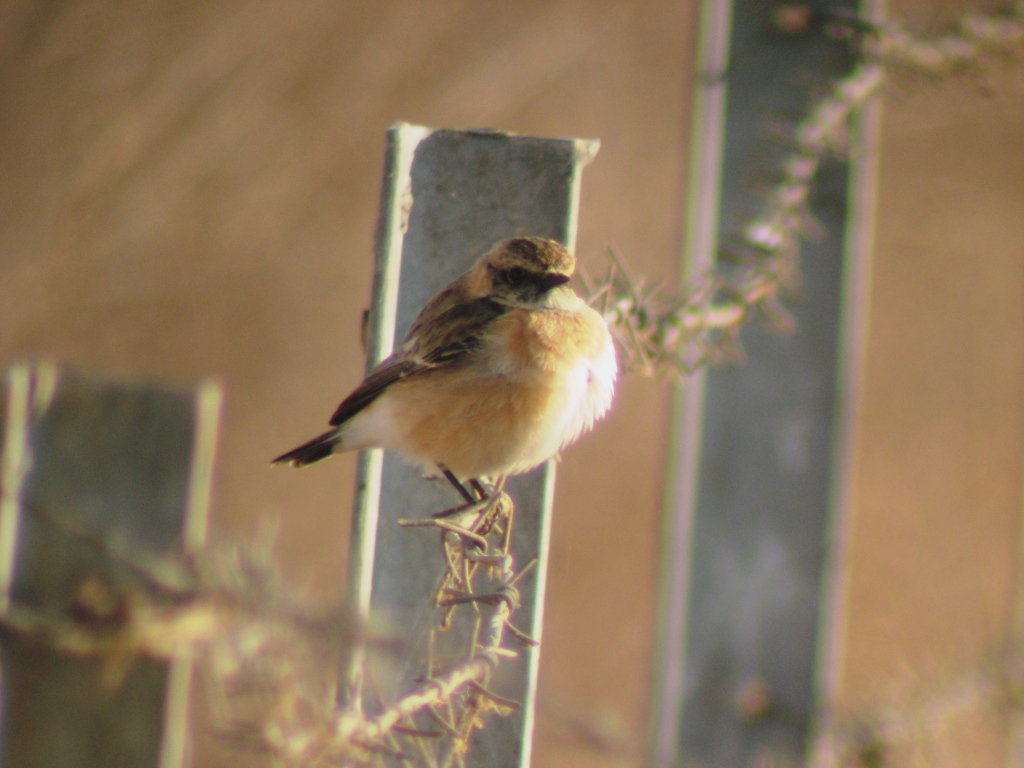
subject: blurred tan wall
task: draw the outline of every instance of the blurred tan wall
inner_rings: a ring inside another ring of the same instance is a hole
[[[214,499],[214,535],[251,537],[260,520],[280,519],[279,552],[287,574],[323,598],[337,593],[344,565],[355,460],[347,455],[300,472],[268,466],[269,459],[321,429],[337,402],[362,376],[359,315],[368,302],[372,245],[386,126],[399,119],[441,127],[492,127],[545,136],[600,137],[603,149],[584,175],[578,252],[585,266],[602,269],[606,245],[615,244],[638,272],[673,278],[680,234],[693,11],[691,2],[508,2],[471,0],[366,2],[252,0],[210,3],[119,0],[9,1],[0,7],[0,360],[47,357],[97,372],[185,380],[216,376],[226,385],[226,408]],[[644,724],[667,389],[647,381],[625,379],[613,416],[567,456],[559,471],[542,670],[538,766],[616,765],[636,756]]]
[[[921,736],[904,741],[902,760],[914,754],[931,766],[1006,766],[1008,705],[974,707],[961,696],[979,694],[1013,636],[1020,640],[1020,576],[1022,489],[1024,485],[1024,67],[998,58],[943,83],[898,76],[887,90],[883,110],[876,238],[858,442],[854,463],[852,514],[847,530],[844,651],[838,672],[841,704],[853,712],[881,714],[893,702],[916,720]],[[958,10],[953,3],[902,2],[889,9],[918,31],[938,31]]]
[[[286,573],[320,597],[336,595],[344,565],[354,460],[343,456],[301,472],[268,468],[268,458],[315,432],[362,372],[357,326],[369,293],[371,250],[385,127],[398,119],[438,126],[491,126],[537,135],[600,137],[603,150],[585,172],[578,251],[585,265],[599,270],[606,245],[615,244],[639,273],[674,278],[678,253],[694,38],[692,2],[366,2],[240,0],[216,3],[9,0],[0,7],[0,363],[47,356],[97,372],[185,380],[214,375],[226,384],[226,415],[216,480],[215,535],[249,537],[260,520],[280,519],[279,550]],[[1024,69],[1009,64],[943,85],[905,80],[888,93],[884,114],[878,232],[846,574],[839,693],[853,709],[880,700],[896,678],[918,679],[989,652],[1014,626],[1024,440]],[[568,454],[560,467],[540,692],[538,766],[636,766],[646,707],[667,389],[627,377],[611,418]],[[998,765],[999,732],[984,734],[967,765]],[[937,21],[924,5],[910,8],[921,27]]]

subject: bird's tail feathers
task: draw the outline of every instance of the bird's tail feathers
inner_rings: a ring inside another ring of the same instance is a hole
[[[289,463],[296,467],[300,467],[317,462],[333,454],[341,441],[339,430],[331,430],[274,459],[271,464]]]

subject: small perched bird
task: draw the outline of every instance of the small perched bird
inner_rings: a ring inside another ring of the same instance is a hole
[[[575,268],[575,257],[556,241],[529,237],[499,241],[466,272],[431,299],[413,323],[398,350],[378,365],[339,406],[330,420],[332,429],[273,460],[303,467],[337,452],[376,447],[391,449],[430,471],[437,465],[451,480],[503,477],[527,471],[555,455],[606,413],[612,403],[617,366],[614,347],[606,322],[567,285]]]

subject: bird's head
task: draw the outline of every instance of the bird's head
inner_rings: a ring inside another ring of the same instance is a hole
[[[498,243],[479,259],[472,271],[472,280],[480,289],[482,293],[511,303],[532,305],[543,304],[549,295],[568,283],[575,269],[575,257],[560,243],[545,238],[525,237],[505,240]]]

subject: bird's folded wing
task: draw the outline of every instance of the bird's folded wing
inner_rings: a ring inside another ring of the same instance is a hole
[[[366,377],[356,389],[342,401],[330,419],[330,425],[339,426],[363,410],[385,391],[388,387],[417,370],[423,365],[414,359],[404,359],[393,356],[384,361]]]
[[[462,363],[470,353],[480,348],[490,325],[509,310],[508,306],[486,297],[458,304],[446,310],[428,322],[416,322],[399,350],[380,364],[363,381],[338,407],[330,420],[331,426],[339,426],[367,407],[389,387],[399,381],[430,371],[436,371]]]
[[[436,322],[421,326],[415,340],[411,337],[406,340],[414,343],[413,351],[416,356],[435,367],[453,365],[462,361],[466,355],[481,347],[484,338],[492,329],[494,321],[509,311],[510,307],[487,297],[458,304],[439,315]]]

